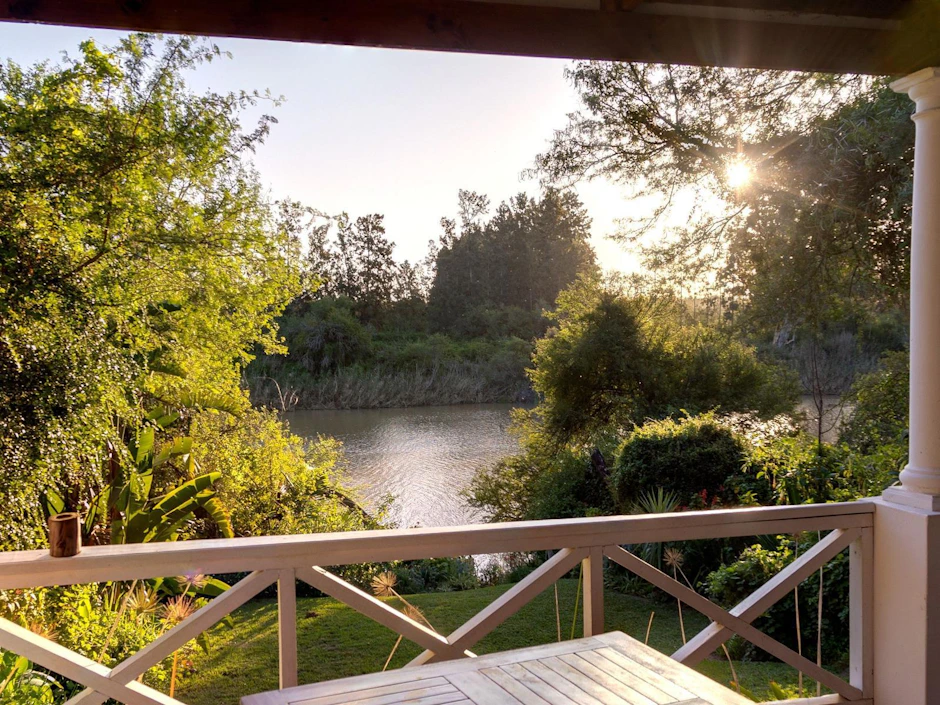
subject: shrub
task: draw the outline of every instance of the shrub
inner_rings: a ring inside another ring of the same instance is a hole
[[[628,295],[622,288],[582,279],[559,295],[556,310],[549,315],[558,325],[537,343],[530,375],[534,389],[544,397],[539,409],[547,433],[560,442],[588,442],[610,430],[630,426],[646,418],[664,418],[685,409],[697,414],[713,410],[728,412],[756,412],[764,418],[792,410],[797,397],[796,385],[782,369],[761,362],[752,348],[719,331],[699,325],[685,325],[683,308],[672,297]]]
[[[889,353],[882,358],[880,369],[860,377],[853,386],[848,399],[854,405],[854,411],[842,429],[841,438],[853,448],[867,454],[886,444],[906,445],[906,434],[909,423],[909,387],[910,381],[909,354],[904,351]]]
[[[402,594],[456,591],[476,588],[481,585],[476,573],[475,563],[472,557],[461,558],[437,558],[403,562],[396,565],[393,570],[397,578],[397,591]]]
[[[611,480],[620,511],[631,512],[642,494],[660,488],[676,496],[680,506],[703,508],[737,502],[742,495],[767,494],[769,487],[757,479],[745,442],[712,414],[648,422],[634,430],[620,447]]]
[[[513,412],[512,430],[519,438],[524,450],[478,472],[465,493],[470,504],[484,511],[490,521],[507,521],[578,517],[611,514],[615,509],[605,469],[595,468],[589,449],[558,446],[543,435],[539,421],[533,410],[518,409]],[[602,457],[614,457],[609,448],[614,444],[601,442],[599,451]]]
[[[335,370],[366,359],[372,354],[372,338],[369,332],[354,315],[351,302],[345,299],[323,299],[303,304],[305,310],[301,315],[284,317],[282,327],[288,350],[288,359],[312,375]],[[273,358],[276,367],[278,358]]]
[[[793,561],[797,550],[801,556],[818,541],[816,533],[804,533],[796,540],[790,536],[780,536],[746,548],[737,560],[714,571],[705,579],[705,592],[714,601],[729,608],[747,597]],[[822,572],[824,585],[822,646],[824,663],[832,664],[842,659],[847,652],[849,635],[846,627],[849,616],[849,568],[847,554],[843,552],[829,563]],[[803,655],[815,661],[816,652],[819,575],[817,570],[800,586],[799,593]],[[796,623],[793,592],[791,591],[755,622],[755,626],[768,635],[788,645],[796,646]],[[735,638],[734,643],[734,658],[767,659],[766,654],[750,644]]]
[[[907,451],[899,446],[885,445],[869,454],[858,453],[845,445],[820,444],[815,437],[805,433],[799,433],[792,436],[775,439],[770,443],[752,447],[751,453],[752,463],[759,469],[758,476],[771,484],[774,504],[792,504],[852,501],[879,494],[895,480]]]
[[[236,535],[247,536],[310,533],[378,528],[384,515],[382,507],[373,517],[362,511],[349,490],[342,485],[343,460],[341,446],[336,440],[322,437],[314,442],[307,442],[292,433],[273,411],[253,409],[238,417],[211,412],[200,413],[192,422],[191,431],[194,451],[204,472],[218,471],[223,474],[217,486],[219,497],[231,513],[232,523]]]

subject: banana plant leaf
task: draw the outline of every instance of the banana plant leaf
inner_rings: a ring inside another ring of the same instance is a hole
[[[215,496],[211,489],[212,485],[221,478],[221,473],[215,472],[199,476],[173,489],[149,510],[139,512],[128,521],[127,530],[127,542],[151,542],[172,539],[182,524],[189,518],[196,507],[202,506]]]

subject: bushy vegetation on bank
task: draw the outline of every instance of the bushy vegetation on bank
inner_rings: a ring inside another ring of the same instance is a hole
[[[782,372],[759,360],[754,350],[730,340],[717,347],[714,331],[702,336],[684,317],[684,309],[668,299],[637,295],[620,288],[584,284],[560,295],[555,315],[556,326],[537,344],[531,376],[542,401],[532,410],[516,412],[514,431],[519,435],[523,452],[477,474],[468,493],[469,501],[497,521],[524,520],[854,500],[875,495],[895,481],[906,457],[903,381],[906,367],[896,354],[888,357],[885,368],[858,379],[853,396],[857,411],[845,430],[844,442],[830,446],[804,430],[793,416],[793,385]],[[653,565],[683,576],[690,586],[730,608],[820,539],[815,533],[790,536],[675,542],[629,547]],[[843,626],[848,597],[847,567],[842,556],[824,570],[822,624],[817,620],[819,577],[800,590],[800,637],[805,655],[814,655],[818,636],[826,660],[839,662],[848,647],[848,635]],[[761,628],[791,644],[797,641],[794,598],[787,598],[761,619]],[[656,597],[656,590],[615,566],[608,566],[608,584],[627,593]],[[761,658],[760,652],[735,641],[735,658]]]
[[[355,408],[527,401],[533,396],[525,373],[535,338],[545,333],[547,322],[541,314],[578,275],[597,275],[593,250],[588,243],[590,219],[574,194],[549,190],[538,200],[519,196],[499,205],[491,215],[487,197],[462,190],[459,196],[459,221],[444,219],[441,239],[431,243],[427,258],[416,264],[395,262],[380,214],[352,219],[344,214],[331,219],[310,210],[295,214],[307,234],[308,250],[303,278],[305,286],[278,321],[285,338],[286,355],[262,355],[245,371],[254,401],[284,408]]]
[[[517,337],[483,337],[463,339],[446,334],[403,330],[381,330],[356,318],[356,303],[349,299],[324,298],[308,302],[294,302],[281,322],[288,353],[282,356],[266,356],[254,361],[247,372],[252,401],[279,409],[404,407],[411,406],[471,403],[529,401],[532,395],[525,373],[531,354],[532,344]]]

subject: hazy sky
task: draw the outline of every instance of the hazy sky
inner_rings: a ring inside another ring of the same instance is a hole
[[[276,197],[290,196],[331,214],[346,211],[355,216],[376,212],[385,214],[387,234],[396,244],[396,258],[421,259],[429,239],[438,237],[440,217],[455,215],[458,188],[486,193],[495,204],[522,190],[537,193],[537,184],[520,180],[520,173],[546,145],[554,129],[564,127],[567,113],[577,108],[576,96],[563,77],[564,61],[554,60],[340,47],[251,40],[217,40],[217,44],[234,56],[200,68],[189,77],[195,90],[268,89],[286,102],[271,111],[279,121],[255,159],[262,178]],[[81,41],[91,36],[104,45],[115,42],[119,32],[0,23],[0,57],[25,64],[58,57],[63,49],[75,54]],[[627,215],[630,207],[619,187],[597,181],[577,188],[593,219],[593,242],[604,268],[630,269],[633,259],[605,236],[615,230],[614,219]]]

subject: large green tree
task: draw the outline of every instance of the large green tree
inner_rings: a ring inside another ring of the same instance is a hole
[[[149,404],[200,406],[201,399],[228,397],[236,406],[248,404],[239,387],[240,370],[256,346],[277,347],[274,318],[297,290],[299,249],[290,222],[277,216],[247,158],[266,136],[271,118],[246,126],[241,121],[242,110],[256,105],[262,97],[254,93],[196,94],[186,86],[185,72],[220,55],[214,46],[192,38],[161,39],[134,34],[108,50],[86,41],[77,56],[25,68],[9,62],[0,65],[0,469],[0,494],[6,503],[4,536],[21,535],[23,515],[34,515],[36,494],[46,488],[92,482],[100,471],[105,441],[139,421]]]
[[[908,100],[891,92],[881,80],[788,72],[586,62],[575,63],[566,74],[581,98],[581,107],[536,160],[534,171],[547,184],[563,184],[601,176],[624,184],[645,198],[642,217],[627,219],[619,239],[642,252],[651,271],[715,287],[746,305],[747,320],[762,327],[796,326],[846,314],[848,308],[876,310],[903,304],[906,285],[913,131]]]
[[[796,391],[779,369],[759,361],[753,348],[744,345],[725,332],[690,322],[682,303],[669,296],[635,292],[619,283],[600,284],[584,278],[560,294],[556,309],[551,315],[557,325],[537,342],[530,377],[542,400],[535,412],[546,435],[558,443],[597,443],[602,436],[620,433],[647,418],[661,418],[681,412],[755,412],[764,418],[792,410]]]
[[[489,202],[484,196],[462,190],[459,195],[460,223],[444,219],[444,233],[436,259],[436,274],[430,294],[429,311],[432,325],[440,330],[461,332],[473,315],[483,309],[511,308],[536,314],[553,303],[559,292],[571,283],[581,273],[597,273],[594,251],[589,244],[590,218],[575,194],[549,189],[537,200],[521,194],[497,207],[494,214],[488,218]]]

